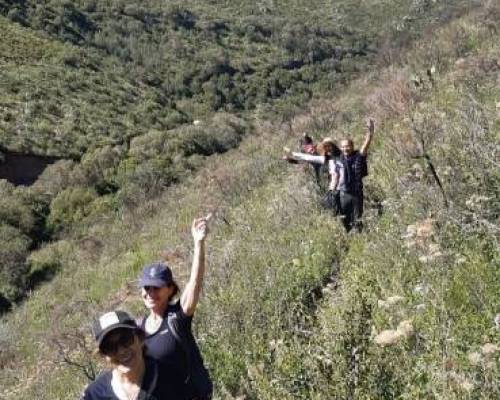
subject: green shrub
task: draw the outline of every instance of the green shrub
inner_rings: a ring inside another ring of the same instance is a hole
[[[28,268],[25,261],[29,251],[30,239],[19,230],[11,226],[2,223],[0,226],[0,297],[4,298],[10,303],[19,299],[24,293],[28,272]],[[0,312],[6,311],[1,309]]]
[[[30,190],[36,197],[42,199],[48,203],[59,193],[66,188],[75,184],[74,171],[76,164],[74,161],[68,160],[61,160],[49,165],[48,165],[32,186]]]
[[[22,189],[17,189],[5,180],[0,180],[0,219],[3,224],[8,224],[17,228],[26,234],[30,233],[34,227],[35,223],[35,219],[33,213],[33,207],[30,203],[29,199],[21,195]]]
[[[81,222],[93,212],[93,201],[97,199],[98,195],[94,189],[82,187],[70,187],[58,193],[50,205],[50,213],[47,220],[47,225],[54,233],[58,234],[69,230],[77,225]]]

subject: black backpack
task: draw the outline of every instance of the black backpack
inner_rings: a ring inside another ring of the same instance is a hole
[[[186,384],[188,391],[189,399],[204,400],[209,400],[212,398],[213,388],[213,384],[207,370],[204,366],[202,357],[194,339],[191,334],[189,338],[183,335],[176,322],[176,313],[167,313],[167,321],[168,327],[172,334],[183,350],[185,357],[186,370],[188,371],[188,375],[186,378]]]

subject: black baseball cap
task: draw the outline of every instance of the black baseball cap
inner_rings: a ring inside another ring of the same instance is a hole
[[[100,346],[105,336],[112,331],[119,328],[134,329],[134,330],[138,328],[136,323],[134,319],[127,313],[123,311],[113,311],[102,315],[102,316],[95,320],[93,326],[93,331],[96,342]]]
[[[172,271],[165,263],[161,262],[155,262],[144,267],[141,276],[139,280],[139,286],[142,287],[150,286],[155,287],[164,287],[170,285],[173,281]]]

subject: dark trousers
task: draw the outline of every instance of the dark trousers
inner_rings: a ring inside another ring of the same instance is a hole
[[[358,232],[362,231],[362,226],[361,219],[363,212],[363,194],[361,193],[356,195],[348,192],[340,191],[340,214],[342,217],[342,221],[347,233],[353,229]]]

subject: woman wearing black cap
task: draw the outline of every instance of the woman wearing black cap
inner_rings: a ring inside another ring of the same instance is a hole
[[[203,218],[195,219],[192,225],[192,234],[194,242],[194,253],[190,277],[183,292],[178,301],[174,301],[179,291],[179,287],[174,281],[171,270],[166,264],[159,262],[147,265],[143,269],[139,282],[142,298],[150,314],[141,321],[140,325],[144,332],[148,355],[165,365],[178,371],[182,374],[186,389],[189,393],[189,399],[210,399],[212,394],[212,383],[207,371],[203,365],[203,360],[191,330],[192,319],[198,303],[202,286],[205,269],[205,241],[208,231],[207,224],[212,215]]]
[[[94,322],[93,329],[99,352],[111,367],[109,371],[103,373],[84,390],[80,400],[159,400],[166,399],[187,400],[181,379],[175,370],[169,370],[155,360],[144,355],[144,332],[138,328],[134,320],[126,313],[122,311],[107,312]]]

